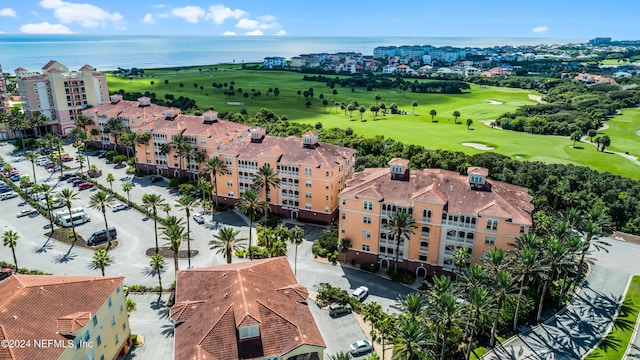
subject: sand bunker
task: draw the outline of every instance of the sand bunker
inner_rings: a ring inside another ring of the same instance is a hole
[[[640,130],[637,130],[636,133],[639,137],[640,135]]]
[[[504,103],[499,101],[494,100],[485,100],[491,105],[501,105]]]
[[[243,105],[246,103],[242,102],[227,102],[228,105]]]
[[[480,150],[494,150],[494,147],[491,147],[483,144],[470,142],[463,142],[465,143],[461,143],[461,145],[474,148]]]

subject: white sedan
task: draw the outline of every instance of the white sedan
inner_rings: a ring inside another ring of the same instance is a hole
[[[368,296],[369,290],[368,288],[364,286],[360,286],[353,292],[352,296],[359,301],[361,301],[361,302]]]
[[[117,212],[121,210],[125,210],[129,209],[129,206],[125,204],[119,203],[112,207],[112,211],[115,212]]]
[[[18,212],[17,215],[18,218],[27,216],[32,214],[37,213],[37,210],[33,209],[34,208],[30,208],[28,209],[24,209]]]

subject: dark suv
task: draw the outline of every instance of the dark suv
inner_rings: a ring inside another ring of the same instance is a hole
[[[329,315],[333,317],[338,315],[351,313],[352,310],[351,305],[347,304],[333,304],[329,306]]]

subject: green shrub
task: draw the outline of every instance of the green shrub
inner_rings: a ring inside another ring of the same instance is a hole
[[[128,288],[128,292],[138,292],[142,293],[151,292],[158,292],[161,290],[159,286],[155,286],[137,285],[128,285],[127,288]]]
[[[360,265],[361,269],[374,273],[378,271],[380,267],[379,264],[375,263],[369,263],[367,264],[362,264]]]
[[[236,250],[233,255],[239,258],[244,258],[246,256],[247,252],[247,250],[245,249],[239,249],[241,250]]]
[[[416,278],[414,273],[403,269],[399,269],[397,270],[399,271],[395,272],[393,270],[389,270],[387,273],[390,277],[392,281],[401,283],[409,285],[413,284],[415,282]]]
[[[20,274],[37,275],[50,275],[52,274],[48,273],[38,270],[35,270],[23,268],[20,268],[19,271]],[[0,267],[13,269],[14,268],[14,264],[3,261],[0,261]]]
[[[345,304],[349,303],[350,299],[349,293],[346,290],[335,287],[328,283],[321,283],[314,286],[317,291],[317,296],[316,298],[319,304],[323,306],[335,303]]]
[[[252,255],[254,259],[259,259],[268,257],[268,253],[266,248],[258,246],[252,246],[250,247]]]
[[[353,297],[349,296],[348,298],[348,302],[351,306],[353,311],[358,312],[356,313],[361,313],[362,308],[363,304],[360,301]]]
[[[171,178],[168,183],[169,187],[176,188],[181,184],[181,179],[179,178]]]
[[[118,155],[118,152],[114,150],[110,150],[105,153],[105,158],[109,161],[113,161],[113,158]]]

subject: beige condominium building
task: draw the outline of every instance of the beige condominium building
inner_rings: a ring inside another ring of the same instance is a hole
[[[99,130],[98,138],[93,140],[103,147],[108,148],[115,146],[115,140],[112,134],[105,131],[107,123],[111,118],[118,119],[124,127],[139,135],[146,132],[149,136],[149,143],[139,143],[136,147],[136,161],[138,169],[174,177],[180,175],[188,175],[193,179],[201,175],[203,164],[194,156],[188,161],[183,156],[181,160],[174,148],[169,146],[176,135],[182,135],[195,151],[207,158],[220,146],[227,143],[239,140],[249,135],[249,126],[219,119],[216,112],[211,110],[203,112],[202,115],[183,115],[178,108],[167,107],[151,103],[151,99],[147,97],[140,97],[137,101],[123,100],[121,95],[110,95],[110,102],[84,110],[83,114],[93,120],[94,124],[86,128],[89,132],[94,128]]]
[[[16,274],[0,282],[0,338],[7,346],[0,347],[0,359],[20,360],[55,359],[67,360],[86,359],[112,360],[128,353],[131,343],[130,330],[123,286],[123,277],[27,275]]]
[[[250,136],[221,146],[213,153],[226,163],[229,172],[217,179],[219,202],[234,205],[242,193],[251,187],[258,169],[266,165],[274,169],[281,180],[279,188],[271,188],[268,197],[271,211],[286,217],[302,219],[306,221],[327,224],[336,220],[339,205],[338,194],[344,187],[346,181],[354,173],[356,150],[340,146],[319,142],[317,133],[309,132],[300,137],[278,137],[266,135],[265,129],[258,127],[250,130]],[[261,192],[261,199],[265,198],[264,188]]]
[[[75,120],[85,108],[108,102],[109,98],[108,88],[105,74],[94,70],[90,65],[85,65],[76,71],[71,71],[65,66],[51,59],[39,72],[30,72],[23,68],[19,68],[15,70],[20,95],[24,110],[28,113],[38,111],[49,119],[48,130],[66,136],[75,126]]]
[[[407,212],[415,222],[414,234],[408,240],[400,239],[398,268],[416,272],[418,276],[454,270],[453,255],[459,248],[464,248],[474,261],[481,259],[488,250],[494,247],[508,248],[515,238],[528,232],[532,224],[532,199],[526,188],[488,179],[488,169],[470,166],[466,176],[450,171],[439,169],[409,170],[409,160],[396,158],[389,161],[389,168],[369,168],[355,174],[340,195],[339,239],[347,238],[352,241],[352,247],[347,254],[347,261],[358,263],[377,263],[383,268],[389,268],[395,260],[396,239],[394,234],[387,229],[388,220],[398,211]]]
[[[8,113],[10,112],[9,101],[9,95],[7,91],[6,83],[6,79],[2,71],[2,67],[0,65],[0,113]],[[1,138],[0,138],[1,141],[3,139]]]

